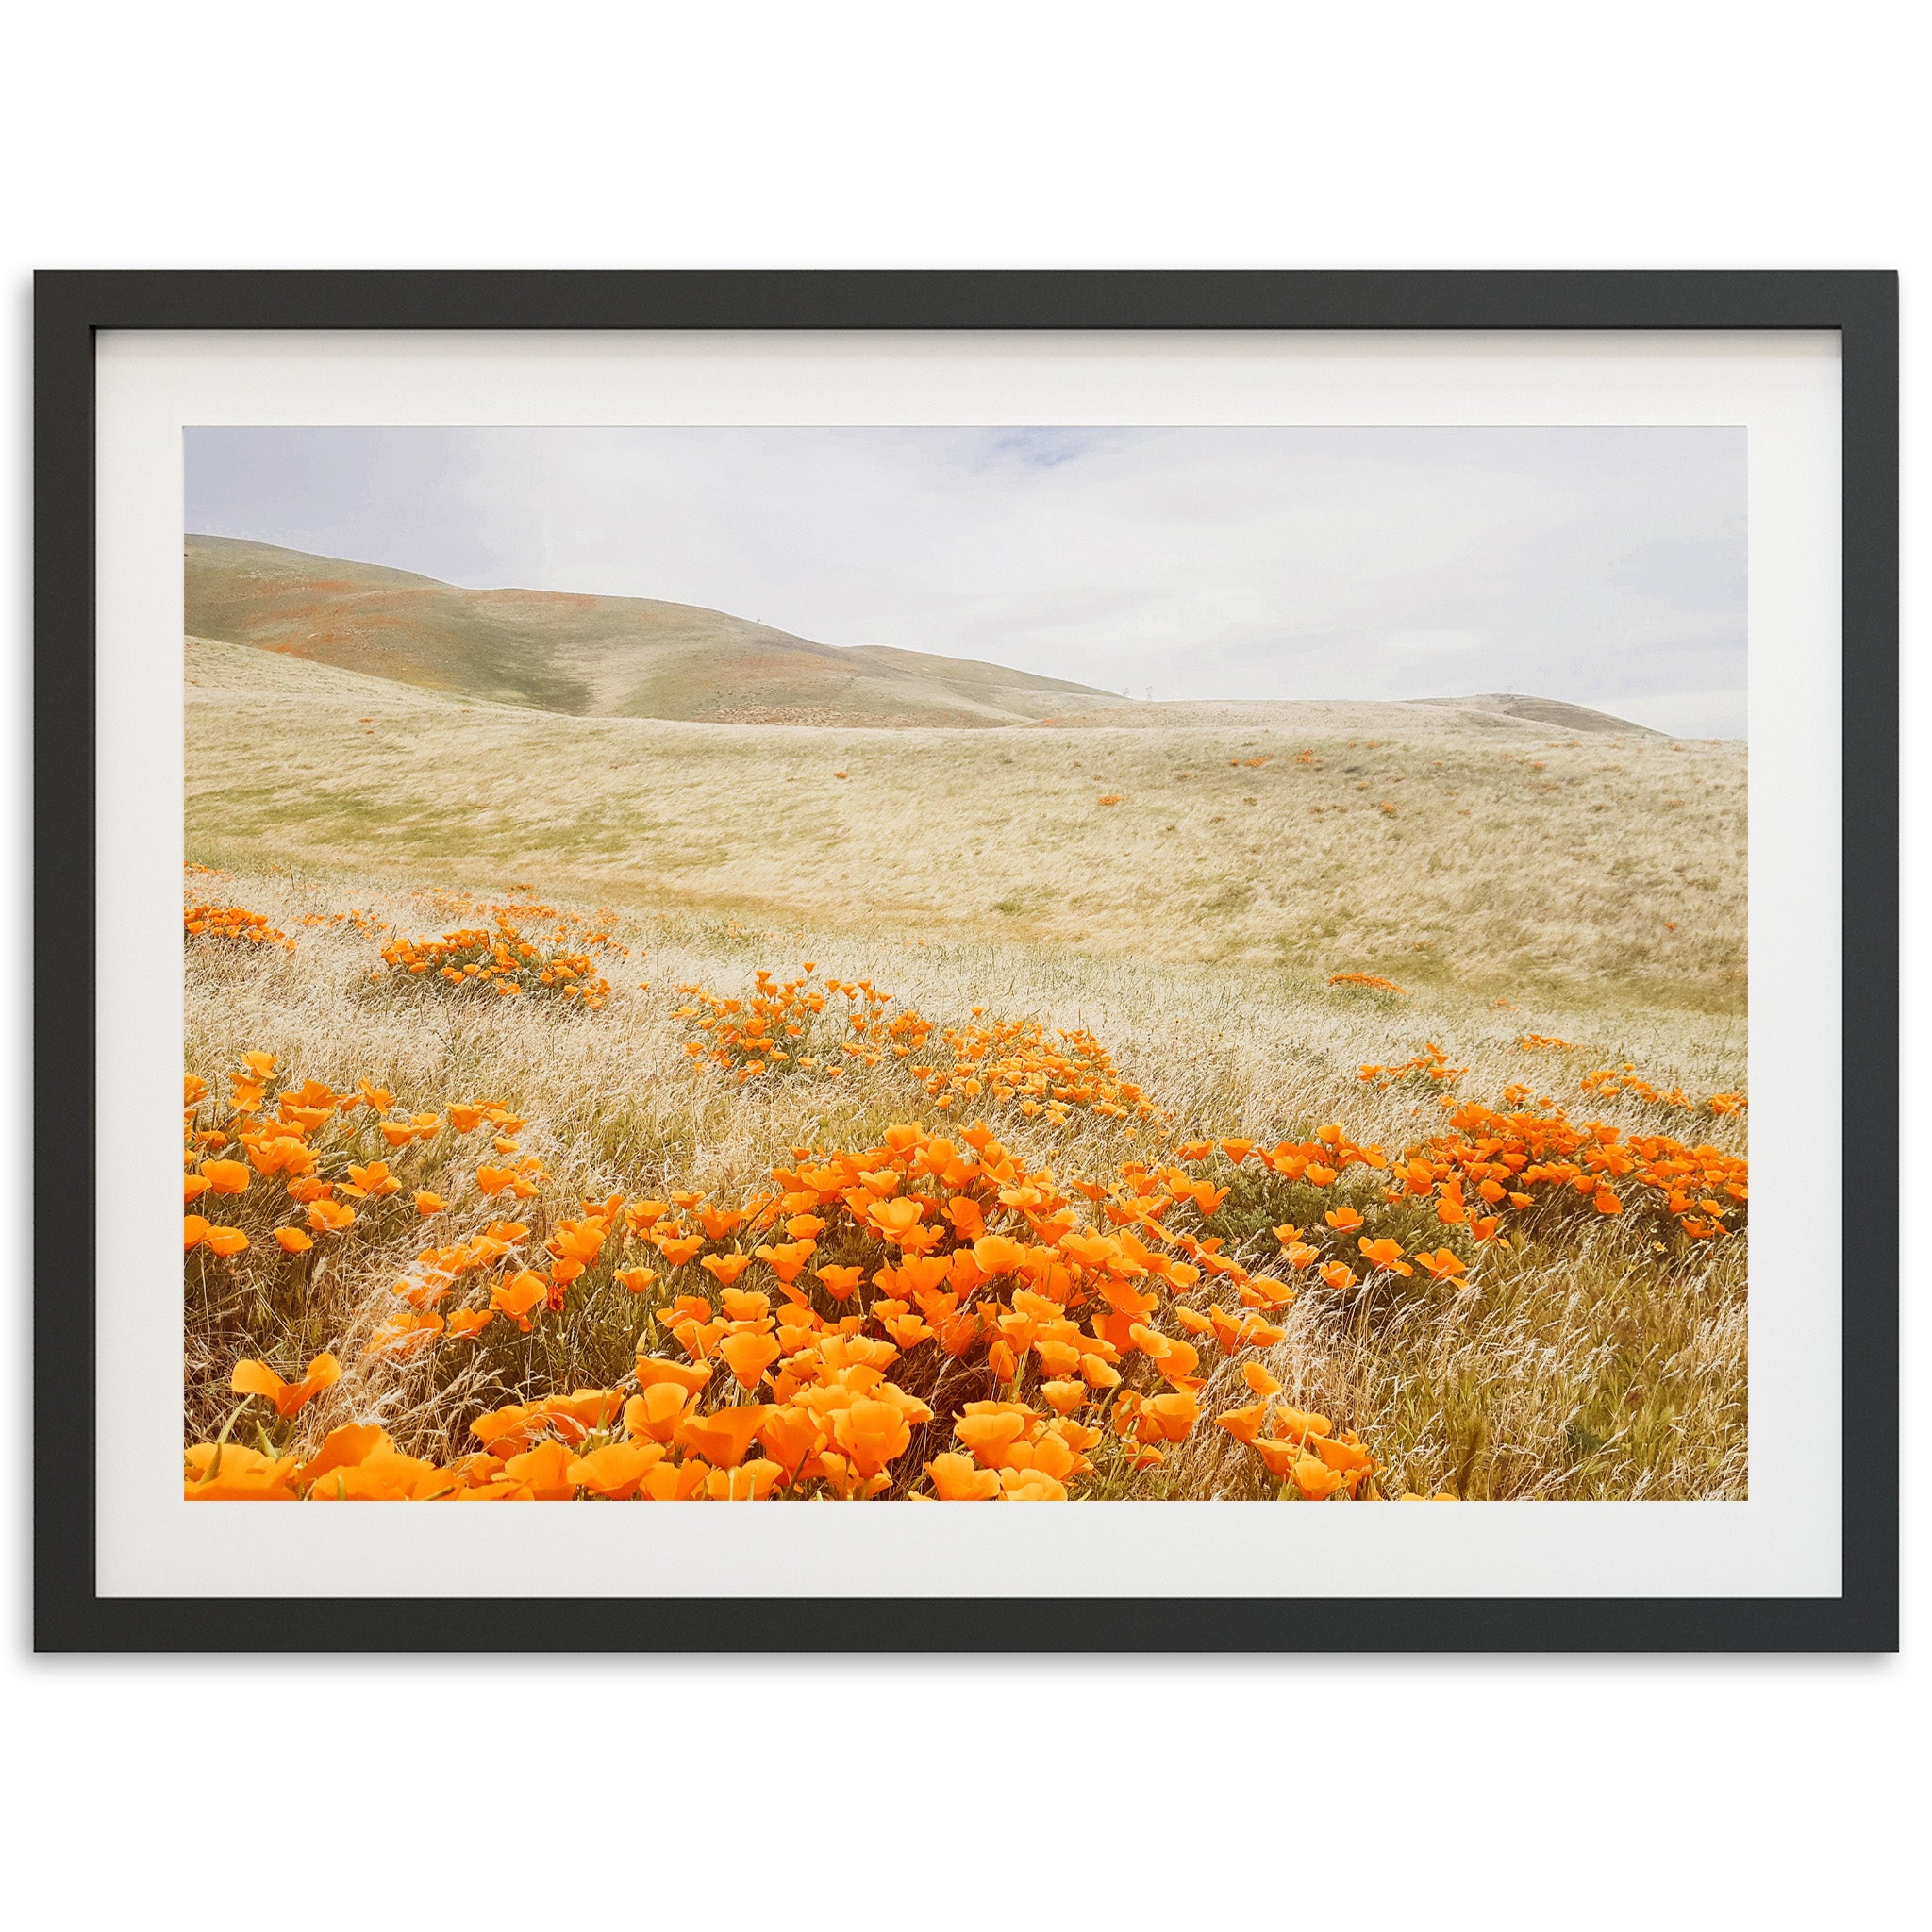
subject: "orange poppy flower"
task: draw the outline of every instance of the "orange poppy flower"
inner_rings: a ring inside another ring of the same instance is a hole
[[[984,1234],[984,1218],[982,1207],[978,1202],[966,1195],[955,1195],[946,1200],[944,1211],[961,1240],[970,1242],[977,1241]]]
[[[660,1462],[646,1472],[638,1491],[639,1499],[668,1502],[692,1500],[704,1493],[707,1477],[710,1472],[701,1459],[691,1459],[681,1465]]]
[[[1305,1498],[1310,1500],[1324,1500],[1344,1486],[1345,1477],[1316,1457],[1304,1454],[1297,1458],[1291,1472],[1295,1485]]]
[[[768,1413],[770,1405],[744,1405],[718,1410],[704,1416],[689,1416],[677,1424],[674,1437],[716,1468],[729,1469],[737,1466]]]
[[[1068,1492],[1062,1483],[1037,1468],[1002,1470],[999,1477],[1006,1500],[1017,1502],[1062,1502],[1068,1500]]]
[[[1151,1428],[1152,1432],[1148,1439],[1175,1442],[1182,1441],[1192,1426],[1198,1415],[1198,1404],[1193,1392],[1182,1391],[1155,1396],[1141,1405],[1140,1412],[1143,1427]]]
[[[216,1225],[208,1227],[201,1238],[207,1247],[219,1256],[227,1257],[245,1250],[250,1244],[247,1237],[242,1230],[230,1226]]]
[[[656,1382],[626,1402],[623,1413],[625,1432],[631,1439],[667,1444],[696,1397],[675,1382]]]
[[[673,1384],[687,1393],[696,1393],[708,1386],[715,1372],[713,1367],[695,1361],[682,1362],[661,1357],[641,1355],[635,1362],[635,1375],[641,1389],[645,1390],[661,1383]]]
[[[826,1265],[812,1270],[834,1302],[842,1302],[848,1299],[858,1287],[863,1275],[863,1268],[858,1265],[842,1266]]]
[[[324,1353],[311,1359],[301,1381],[291,1386],[261,1361],[247,1359],[238,1362],[232,1374],[230,1387],[233,1392],[264,1396],[273,1403],[281,1418],[292,1418],[312,1397],[339,1381],[342,1371],[339,1359],[331,1353]]]
[[[919,1228],[924,1212],[924,1202],[915,1197],[897,1197],[874,1201],[867,1211],[867,1219],[888,1241],[904,1241]]]
[[[1279,1392],[1282,1385],[1260,1362],[1252,1360],[1243,1365],[1242,1373],[1244,1380],[1252,1392],[1265,1399]]]
[[[991,1500],[999,1498],[1003,1493],[999,1474],[995,1469],[977,1467],[971,1457],[949,1451],[937,1457],[925,1465],[925,1472],[932,1482],[935,1495],[941,1501]]]
[[[549,1287],[541,1276],[529,1270],[521,1270],[499,1283],[492,1291],[490,1306],[492,1310],[503,1314],[514,1322],[522,1332],[529,1333],[532,1325],[529,1317],[534,1308],[548,1300]]]
[[[1325,1212],[1324,1219],[1330,1227],[1341,1233],[1352,1232],[1363,1224],[1363,1218],[1359,1212],[1348,1206]]]
[[[1400,1243],[1391,1239],[1370,1240],[1362,1236],[1357,1242],[1358,1248],[1373,1268],[1386,1271],[1403,1276],[1412,1276],[1413,1269],[1400,1260],[1404,1251]]]
[[[763,1377],[765,1372],[781,1353],[779,1343],[770,1335],[752,1333],[738,1333],[724,1338],[718,1350],[741,1386],[747,1389],[755,1387]]]
[[[974,1262],[986,1277],[990,1278],[1013,1273],[1023,1265],[1026,1251],[1016,1241],[1002,1236],[988,1236],[980,1239],[973,1244],[971,1252]]]
[[[1312,1436],[1326,1436],[1332,1431],[1332,1424],[1327,1416],[1314,1413],[1307,1413],[1284,1407],[1276,1408],[1272,1425],[1277,1434],[1301,1441]]]
[[[1257,1403],[1244,1407],[1225,1410],[1213,1418],[1214,1424],[1241,1442],[1252,1444],[1259,1434],[1267,1419],[1267,1404]]]
[[[1370,1472],[1375,1466],[1366,1449],[1357,1444],[1322,1436],[1310,1439],[1309,1445],[1329,1468],[1346,1476],[1357,1472]]]
[[[1217,1341],[1224,1353],[1232,1354],[1241,1348],[1253,1346],[1273,1346],[1285,1339],[1285,1331],[1263,1321],[1258,1315],[1249,1314],[1238,1318],[1229,1310],[1216,1307],[1211,1312],[1210,1319]]]
[[[733,1468],[711,1470],[706,1479],[705,1493],[711,1501],[765,1500],[785,1474],[779,1464],[759,1457]]]
[[[663,1459],[665,1452],[661,1445],[648,1441],[608,1444],[588,1457],[574,1458],[565,1469],[568,1481],[592,1494],[616,1501],[634,1497],[644,1474]]]
[[[903,1411],[893,1403],[874,1400],[861,1400],[832,1413],[833,1437],[861,1476],[872,1477],[910,1445],[910,1426]]]
[[[808,1238],[789,1243],[759,1245],[754,1252],[758,1257],[766,1261],[781,1283],[789,1287],[804,1271],[815,1251],[815,1243]]]
[[[1244,1306],[1274,1309],[1284,1308],[1296,1298],[1296,1290],[1269,1276],[1256,1276],[1243,1283],[1238,1291],[1240,1299]],[[1309,1258],[1314,1258],[1314,1251],[1309,1250]]]
[[[690,1317],[670,1323],[673,1334],[693,1364],[706,1360],[727,1331],[729,1324],[721,1319],[706,1322]]]
[[[518,1499],[538,1500],[568,1500],[574,1495],[575,1485],[571,1473],[575,1459],[562,1442],[546,1440],[505,1462],[503,1477],[516,1486]]]
[[[982,1466],[990,1469],[1001,1466],[1014,1443],[1027,1432],[1031,1419],[1028,1411],[1002,1404],[977,1403],[969,1405],[955,1425],[955,1436]]]
[[[292,1457],[274,1457],[231,1442],[198,1444],[186,1451],[184,1498],[192,1501],[293,1501],[298,1499],[292,1482],[297,1459]]]
[[[336,1429],[325,1437],[316,1455],[295,1471],[293,1479],[300,1486],[309,1486],[333,1470],[358,1465],[377,1449],[390,1446],[390,1440],[384,1430],[375,1424],[349,1424]]]
[[[796,1473],[805,1460],[819,1447],[824,1438],[819,1421],[808,1408],[794,1405],[770,1407],[757,1432],[760,1441],[790,1475]]]
[[[300,1229],[291,1226],[281,1226],[273,1231],[275,1240],[287,1253],[295,1254],[310,1250],[314,1244],[310,1235]]]

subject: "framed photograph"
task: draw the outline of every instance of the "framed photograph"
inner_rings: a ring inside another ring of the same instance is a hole
[[[76,1129],[36,1176],[36,1643],[43,1649],[1884,1650],[1896,1644],[1897,456],[1896,280],[1851,274],[55,274],[36,283],[37,1115]]]

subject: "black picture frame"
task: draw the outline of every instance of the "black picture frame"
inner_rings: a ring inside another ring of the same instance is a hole
[[[1892,272],[52,272],[35,278],[35,1108],[93,1135],[95,650],[94,346],[102,330],[1835,330],[1842,353],[1843,1081],[1847,1119],[1898,1118],[1898,286]],[[1888,1216],[1847,1221],[1843,1309],[1842,1594],[1835,1598],[1016,1598],[566,1600],[489,1597],[113,1598],[95,1593],[94,1206],[88,1162],[44,1162],[35,1176],[33,1641],[43,1652],[490,1650],[534,1627],[552,1650],[1303,1651],[1887,1651],[1898,1646],[1898,1242]],[[1860,1189],[1880,1202],[1896,1195],[1898,1149],[1879,1136],[1860,1141]],[[88,1444],[85,1481],[58,1442]]]

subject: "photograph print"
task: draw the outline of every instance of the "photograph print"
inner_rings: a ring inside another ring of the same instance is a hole
[[[183,1487],[192,1501],[1385,1502],[1737,1500],[1748,1495],[1745,434],[1736,427],[1035,427],[199,428],[185,435]]]

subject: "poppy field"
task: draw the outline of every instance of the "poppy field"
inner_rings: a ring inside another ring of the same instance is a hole
[[[901,923],[885,890],[874,916],[655,891],[615,849],[591,895],[591,856],[566,837],[546,877],[544,806],[518,820],[511,785],[491,782],[517,846],[484,869],[460,849],[425,865],[372,829],[363,859],[259,851],[297,737],[288,707],[229,705],[191,722],[190,874],[184,882],[184,1493],[198,1500],[1406,1500],[1740,1496],[1746,1490],[1745,1261],[1748,1191],[1740,951],[1707,932],[1675,1005],[1655,995],[1672,932],[1623,979],[1607,971],[1640,913],[1617,899],[1588,942],[1507,981],[1491,955],[1418,920],[1398,881],[1441,878],[1467,833],[1454,814],[1416,826],[1399,872],[1376,855],[1392,815],[1364,812],[1354,925],[1295,955],[1226,944],[1157,871],[1136,884],[1154,945],[1067,942],[1049,912]],[[938,733],[876,733],[824,747],[825,783],[891,757],[913,794],[899,843],[915,874],[960,834]],[[1236,783],[1352,763],[1361,741],[1274,741],[1228,746]],[[1638,743],[1616,756],[1726,791],[1740,774],[1708,749]],[[1741,820],[1732,847],[1690,856],[1722,888],[1709,917],[1740,920]],[[1131,734],[1042,730],[1024,739],[1088,765]],[[205,780],[248,737],[258,786],[240,805]],[[1386,752],[1480,768],[1486,749],[1432,734]],[[302,742],[340,730],[361,691],[310,706]],[[1191,784],[1214,766],[1204,733],[1164,749]],[[769,829],[774,850],[821,838],[804,810]],[[473,710],[451,727],[526,734],[530,720]],[[991,783],[1012,734],[972,734]],[[651,732],[719,728],[647,726],[630,753],[651,795]],[[1591,811],[1607,867],[1630,830]],[[1526,888],[1513,916],[1524,928],[1556,915]]]

